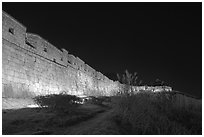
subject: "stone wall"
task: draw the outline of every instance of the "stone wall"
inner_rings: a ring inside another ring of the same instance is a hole
[[[2,68],[2,97],[24,98],[31,97],[38,95],[43,95],[64,92],[71,94],[78,95],[91,95],[95,96],[102,95],[113,95],[118,89],[119,83],[113,81],[109,79],[101,73],[95,70],[84,62],[84,61],[77,57],[68,53],[67,49],[59,49],[54,46],[50,43],[38,35],[26,32],[26,27],[24,26],[6,13],[2,12]]]
[[[79,58],[72,55],[65,49],[59,49],[54,46],[50,43],[38,35],[26,32],[26,27],[24,26],[6,13],[2,11],[2,94],[3,98],[28,98],[33,97],[37,95],[44,95],[65,92],[69,94],[76,95],[86,95],[97,96],[104,95],[109,96],[114,95],[118,92],[124,91],[124,85],[120,84],[119,82],[115,82],[109,79],[100,72],[98,72]],[[194,104],[197,106],[201,105],[202,101],[182,94],[176,93],[175,100],[177,106],[188,106]],[[135,86],[131,89],[136,93],[140,90],[163,91],[164,89],[167,91],[172,91],[171,87],[151,87],[143,86],[135,87]]]

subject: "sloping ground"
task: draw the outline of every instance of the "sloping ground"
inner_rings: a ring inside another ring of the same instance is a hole
[[[74,126],[72,126],[66,129],[63,132],[59,132],[59,134],[77,135],[118,135],[120,134],[117,127],[113,121],[111,119],[111,115],[113,114],[113,110],[110,110],[103,113],[99,114],[91,119],[88,120],[80,123]]]
[[[25,134],[30,135],[100,135],[107,135],[130,134],[176,134],[174,135],[183,134],[189,135],[192,134],[202,134],[202,116],[201,103],[197,104],[192,103],[195,101],[182,96],[170,101],[169,96],[165,96],[161,94],[158,94],[157,98],[153,98],[155,94],[152,95],[144,93],[133,96],[119,96],[111,98],[111,102],[105,101],[101,104],[96,100],[79,106],[75,111],[74,107],[71,114],[59,115],[47,108],[39,109],[41,108],[29,108],[19,109],[3,110],[2,118],[3,130],[3,134],[10,135],[21,135]],[[11,100],[13,103],[13,107],[20,104],[24,106],[32,103],[27,100],[15,100]],[[3,102],[9,107],[9,99]],[[195,105],[198,107],[193,107]]]
[[[117,129],[113,127],[115,127],[108,119],[112,112],[109,108],[91,104],[85,104],[80,107],[77,111],[72,114],[64,116],[58,115],[55,113],[47,109],[34,108],[12,109],[3,110],[2,119],[2,131],[3,135],[33,135],[44,134],[48,135],[50,134],[54,135],[65,134],[73,134],[71,135],[78,134],[118,134]]]

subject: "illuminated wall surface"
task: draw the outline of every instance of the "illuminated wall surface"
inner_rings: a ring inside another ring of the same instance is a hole
[[[2,12],[2,80],[2,98],[24,98],[33,97],[37,95],[57,94],[62,92],[66,92],[73,95],[85,95],[98,96],[103,95],[108,96],[115,95],[116,92],[124,92],[125,85],[120,84],[119,82],[115,82],[109,79],[101,73],[96,71],[77,57],[68,53],[65,49],[58,49],[50,43],[45,40],[41,37],[35,34],[27,33],[26,31],[26,27],[21,24],[10,16],[4,12]],[[187,106],[188,104],[192,104],[192,102],[198,106],[200,106],[196,104],[201,104],[202,101],[191,98],[181,94],[179,94],[175,97],[176,106]],[[167,91],[172,91],[171,87],[152,87],[142,86],[136,87],[132,87],[132,91],[136,93],[141,90],[147,90],[157,92],[163,91],[165,89]]]
[[[120,84],[109,79],[101,73],[96,71],[88,65],[84,63],[81,59],[70,54],[64,49],[58,49],[50,43],[38,35],[26,32],[26,27],[21,24],[13,18],[6,13],[2,11],[2,77],[2,97],[10,97],[21,98],[32,97],[38,95],[42,95],[58,93],[65,91],[69,94],[78,95],[91,95],[95,96],[102,95],[113,95],[117,91]]]

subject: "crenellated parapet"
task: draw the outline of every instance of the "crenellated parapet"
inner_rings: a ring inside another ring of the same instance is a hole
[[[36,34],[26,32],[26,27],[17,21],[5,12],[2,12],[2,79],[2,87],[3,97],[29,97],[39,95],[58,93],[65,91],[70,94],[79,95],[91,95],[95,96],[104,95],[113,95],[112,91],[118,89],[117,84],[113,81],[109,79],[100,72],[98,72],[86,63],[81,59],[71,54],[65,49],[59,49],[46,40],[40,36]]]
[[[53,61],[54,62],[61,64],[66,66],[67,64],[67,56],[68,52],[64,49],[64,51],[62,50],[60,50],[54,46],[46,40],[39,36],[39,35],[31,33],[26,33],[25,43],[26,47],[25,48],[31,51],[34,51],[35,53],[40,55],[43,56],[43,57]]]
[[[24,47],[25,40],[26,34],[26,27],[24,26],[12,17],[3,11],[2,12],[2,38],[11,42],[14,43],[19,46]]]

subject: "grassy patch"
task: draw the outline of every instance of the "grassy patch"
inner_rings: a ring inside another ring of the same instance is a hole
[[[104,107],[109,107],[109,105],[111,102],[111,98],[106,96],[98,96],[100,97],[89,96],[89,100],[86,101],[87,104],[92,104]]]
[[[42,96],[38,96],[34,98],[34,101],[41,107],[47,107],[52,110],[59,114],[60,115],[71,113],[75,112],[76,108],[81,104],[76,103],[81,100],[80,99],[80,98],[76,96],[72,95],[62,94],[52,94],[50,95]]]
[[[3,128],[2,132],[4,135],[15,134],[25,134],[29,135],[36,134],[36,135],[43,134],[59,134],[68,127],[89,119],[95,116],[96,114],[101,113],[107,110],[107,108],[102,107],[98,105],[90,104],[85,104],[81,105],[74,102],[79,100],[80,99],[74,96],[60,94],[60,95],[39,96],[35,98],[35,102],[40,106],[42,107],[38,108],[28,108],[13,110],[4,110],[2,116],[2,122]]]
[[[113,97],[113,106],[115,113],[113,117],[114,121],[118,124],[121,134],[138,134],[155,135],[159,134],[160,135],[177,135],[182,134],[180,135],[189,134],[202,134],[201,130],[202,128],[202,116],[201,111],[194,109],[192,112],[192,108],[178,109],[173,106],[173,102],[170,95],[163,93],[140,93],[140,94],[129,96],[123,96]]]

